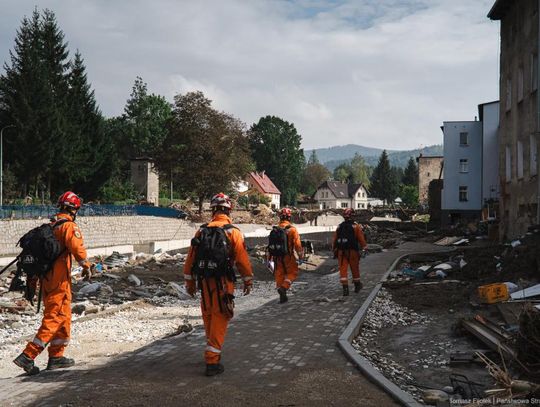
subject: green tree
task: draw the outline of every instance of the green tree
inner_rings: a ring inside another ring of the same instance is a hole
[[[282,205],[295,204],[297,195],[300,189],[300,183],[305,163],[304,153],[301,147],[301,138],[293,124],[274,116],[261,117],[258,122],[251,127],[249,134],[249,142],[257,170],[265,171],[282,193],[281,200]]]
[[[399,181],[396,177],[396,173],[391,169],[386,150],[383,150],[379,159],[378,163],[373,172],[371,180],[370,195],[387,201],[387,203],[392,203],[397,196],[399,191]]]
[[[211,101],[205,97],[202,92],[191,92],[184,95],[176,95],[172,117],[169,123],[169,130],[163,148],[156,157],[156,164],[160,172],[173,179],[175,183],[185,192],[198,199],[200,212],[205,199],[220,191],[227,192],[232,188],[233,183],[243,179],[248,172],[253,168],[250,155],[248,142],[245,132],[245,125],[237,119],[225,113],[218,112],[211,107]]]
[[[320,163],[315,150],[312,150],[312,151],[308,160],[308,165],[311,164],[318,164]]]
[[[410,207],[414,207],[418,205],[418,200],[419,196],[418,191],[418,187],[413,185],[408,185],[402,184],[400,190],[400,197],[401,197],[404,204]]]
[[[367,187],[371,186],[370,185],[371,167],[367,166],[363,157],[359,154],[355,154],[355,155],[351,161],[350,166],[351,173],[350,178],[350,183],[361,183]]]
[[[416,164],[416,160],[412,157],[410,157],[406,167],[404,171],[404,175],[402,180],[403,184],[407,185],[416,186],[418,185],[418,169]]]
[[[313,195],[316,191],[319,186],[325,181],[329,179],[331,175],[330,171],[323,165],[317,162],[310,160],[306,166],[303,172],[302,180],[301,185],[301,192],[307,195]]]
[[[124,111],[124,116],[127,126],[127,142],[131,150],[131,155],[136,156],[154,156],[157,152],[161,150],[161,146],[167,135],[167,128],[166,124],[172,114],[171,106],[162,96],[153,94],[148,94],[147,88],[147,84],[143,82],[142,77],[137,77],[133,86],[132,93],[126,104]]]
[[[336,181],[345,182],[349,183],[352,176],[352,169],[350,164],[348,163],[343,163],[338,166],[334,169],[333,176]]]
[[[367,187],[369,187],[370,183],[370,178],[372,170],[365,162],[364,158],[360,154],[356,154],[349,163],[345,163],[341,164],[334,169],[333,176],[335,180],[348,183],[361,183]]]
[[[52,11],[46,9],[41,13],[36,9],[30,18],[24,18],[16,35],[14,50],[10,52],[10,63],[4,65],[5,72],[0,78],[0,119],[3,123],[15,125],[15,131],[6,141],[6,150],[10,152],[6,160],[19,185],[19,195],[33,194],[37,196],[56,194],[67,188],[87,194],[93,192],[107,178],[104,157],[108,150],[100,130],[102,119],[87,81],[82,57],[77,53],[74,60],[70,61],[66,42]]]

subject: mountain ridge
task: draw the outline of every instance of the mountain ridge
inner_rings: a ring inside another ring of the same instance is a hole
[[[305,150],[305,156],[307,161],[314,150],[315,151],[319,161],[332,171],[341,164],[349,162],[356,154],[361,155],[369,166],[376,166],[383,149],[353,144],[323,148]],[[408,150],[387,150],[390,163],[393,166],[404,168],[407,164],[410,157],[416,158],[421,154],[425,156],[443,156],[443,145],[432,145],[416,149]]]

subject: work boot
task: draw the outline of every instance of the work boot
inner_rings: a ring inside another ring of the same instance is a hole
[[[209,376],[214,376],[220,374],[224,372],[224,366],[220,363],[216,363],[218,364],[206,364],[206,368],[205,375],[211,377]]]
[[[354,292],[356,293],[360,292],[360,291],[363,287],[363,286],[362,282],[354,282]]]
[[[280,296],[280,303],[284,303],[288,301],[287,292],[286,292],[287,290],[283,287],[281,287],[277,290]]]
[[[24,369],[25,372],[29,375],[34,375],[39,373],[40,369],[36,366],[34,364],[34,360],[29,357],[24,353],[21,353],[17,358],[12,361],[18,366]]]
[[[349,289],[348,285],[343,285],[343,296],[349,296]]]
[[[64,357],[63,356],[61,357],[50,357],[47,366],[47,370],[53,370],[57,369],[68,368],[74,366],[75,362],[73,359]]]

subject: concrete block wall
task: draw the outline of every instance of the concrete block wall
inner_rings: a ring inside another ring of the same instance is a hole
[[[85,243],[87,248],[103,247],[129,244],[133,245],[142,244],[158,241],[178,240],[191,239],[198,226],[185,220],[147,216],[119,216],[117,217],[81,217],[77,219],[77,223],[81,228]],[[19,249],[16,246],[18,239],[29,230],[46,222],[46,220],[8,220],[0,221],[0,256],[6,256],[18,253]]]

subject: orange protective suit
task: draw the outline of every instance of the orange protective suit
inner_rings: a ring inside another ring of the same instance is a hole
[[[337,255],[339,264],[340,282],[343,285],[348,285],[348,271],[349,265],[352,273],[353,282],[360,282],[360,269],[359,265],[360,261],[360,254],[359,250],[336,250],[337,232],[334,233],[333,246],[334,251],[337,251]],[[367,245],[362,228],[359,224],[354,223],[353,227],[355,236],[361,249],[366,249]]]
[[[87,259],[87,255],[80,229],[73,220],[71,215],[64,213],[59,213],[52,221],[53,226],[59,219],[67,219],[68,221],[54,228],[54,234],[65,250],[63,254],[56,260],[51,271],[41,280],[44,307],[42,324],[32,342],[28,343],[24,351],[27,356],[34,359],[42,352],[45,347],[49,344],[48,352],[50,357],[61,357],[70,340],[71,320],[71,275],[72,255],[81,266],[89,268],[90,264]]]
[[[218,289],[217,283],[215,279],[210,279],[202,280],[201,307],[203,320],[205,328],[207,343],[204,356],[207,364],[215,364],[219,363],[223,344],[225,339],[228,323],[232,316],[223,311],[223,305],[220,307],[218,292],[219,290],[221,295],[226,294],[234,295],[234,282],[224,277],[221,280],[221,288]],[[242,234],[237,228],[225,229],[229,239],[231,251],[232,266],[236,265],[241,275],[246,286],[251,286],[253,278],[253,273]],[[184,278],[188,292],[195,292],[196,286],[196,282],[192,273],[192,267],[196,252],[196,247],[191,246],[184,266]],[[210,227],[221,227],[227,224],[232,224],[231,219],[226,214],[216,214],[208,225]],[[197,238],[200,234],[199,230],[195,235]]]
[[[289,289],[293,281],[295,281],[298,276],[298,264],[294,254],[295,250],[300,260],[303,256],[303,250],[299,234],[296,228],[287,220],[281,220],[278,226],[283,229],[289,227],[286,231],[287,235],[288,249],[288,254],[282,258],[273,259],[274,263],[274,276],[276,284],[276,288],[281,288]]]

